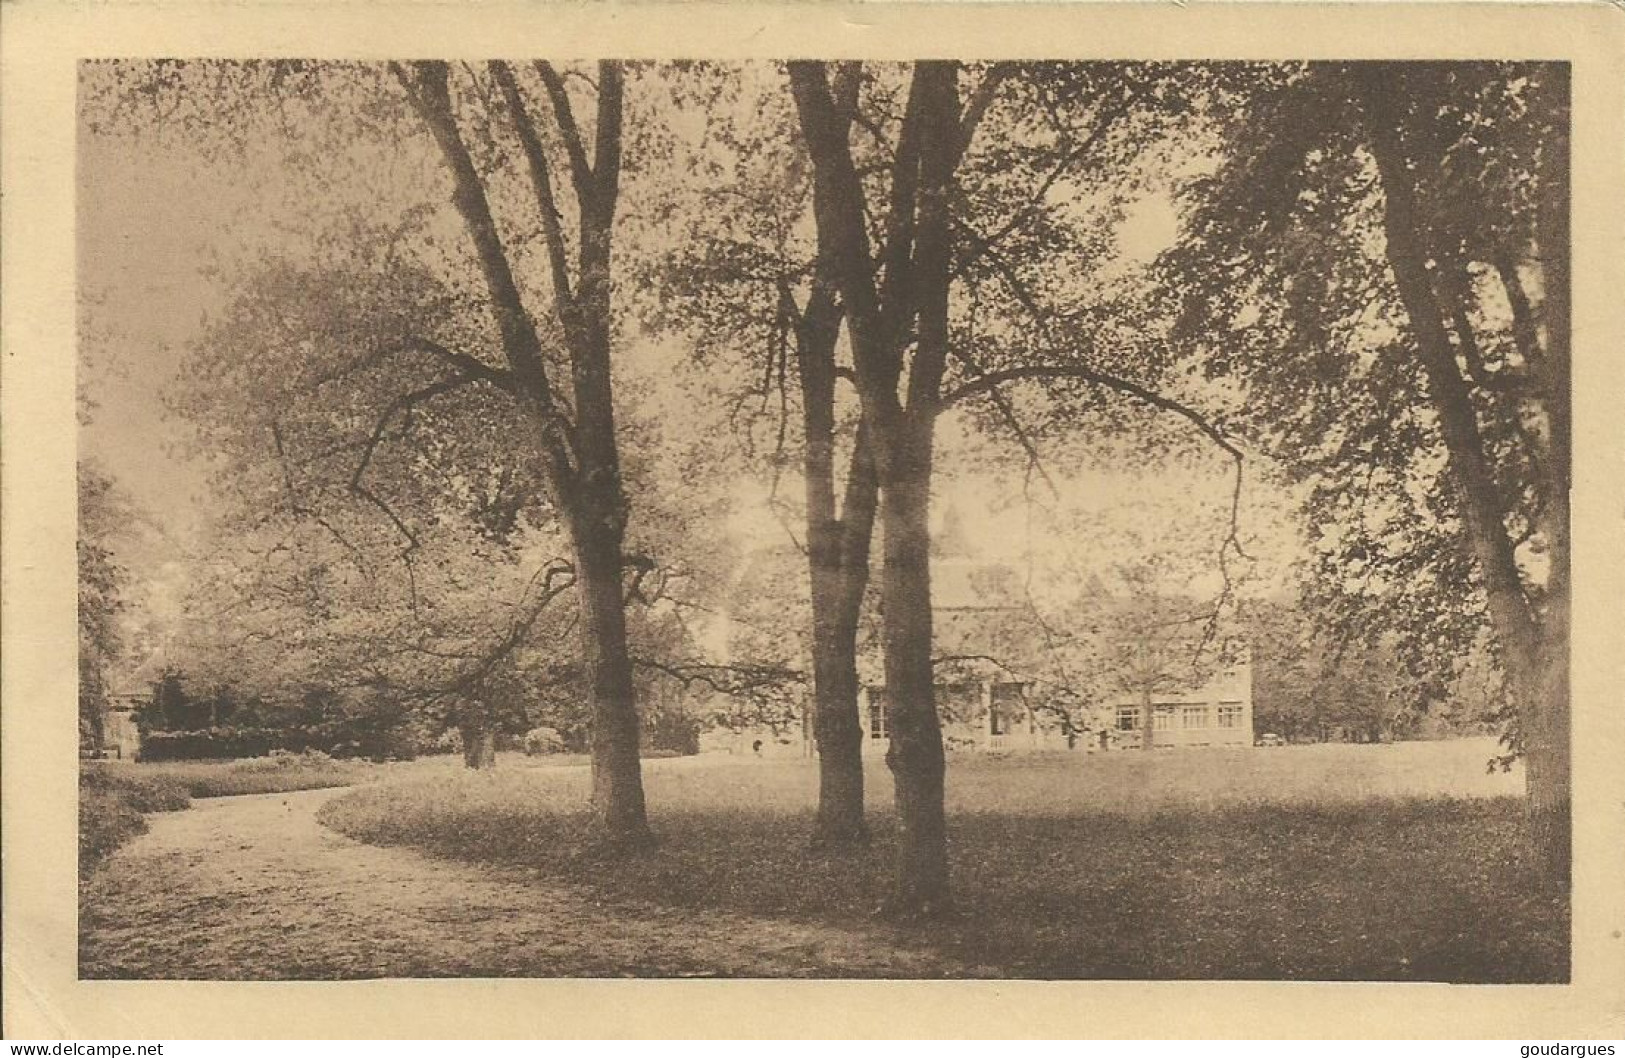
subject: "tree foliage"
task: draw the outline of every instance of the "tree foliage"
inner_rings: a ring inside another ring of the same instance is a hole
[[[1183,306],[1181,334],[1204,351],[1208,373],[1230,380],[1252,431],[1309,489],[1304,510],[1317,560],[1313,608],[1331,627],[1375,645],[1394,629],[1406,671],[1451,680],[1482,629],[1489,628],[1515,705],[1507,735],[1514,752],[1527,751],[1531,810],[1553,878],[1566,875],[1568,831],[1568,495],[1571,473],[1569,405],[1568,69],[1560,63],[1334,63],[1281,67],[1246,96],[1222,138],[1219,168],[1189,189],[1189,233],[1163,263],[1164,282]]]
[[[125,606],[124,594],[129,574],[114,558],[114,541],[128,515],[110,479],[95,464],[82,461],[77,466],[78,521],[77,549],[78,701],[78,728],[80,749],[100,749],[104,741],[106,712],[110,703],[110,674],[122,651],[123,639],[119,618]]]

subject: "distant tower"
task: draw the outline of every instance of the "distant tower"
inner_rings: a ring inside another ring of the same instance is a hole
[[[963,519],[957,504],[954,500],[950,499],[943,513],[942,525],[937,533],[933,535],[931,550],[932,557],[936,559],[964,559],[973,557],[974,550],[965,531]]]

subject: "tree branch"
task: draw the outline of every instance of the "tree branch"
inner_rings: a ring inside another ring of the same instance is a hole
[[[571,436],[558,430],[557,405],[550,383],[535,326],[527,312],[499,234],[485,190],[453,115],[448,84],[448,70],[445,62],[414,62],[416,77],[411,79],[403,66],[391,64],[415,108],[437,142],[453,180],[455,204],[475,248],[516,386],[541,417],[542,445],[555,493],[562,500],[574,484],[575,473],[570,456]]]
[[[954,147],[953,157],[955,166],[967,150],[981,121],[995,99],[999,88],[1015,71],[1015,64],[1002,62],[993,64],[985,73],[977,88],[968,101],[958,121],[958,140]]]
[[[572,178],[582,213],[590,213],[593,207],[589,197],[594,185],[594,170],[587,157],[584,144],[563,77],[552,64],[544,60],[536,60],[533,65],[546,88],[555,118],[569,161]]]
[[[623,114],[623,75],[619,62],[603,59],[599,63],[599,82],[593,170],[588,174],[594,198],[595,212],[613,203],[613,192],[619,181],[623,144],[622,126]]]
[[[698,683],[724,694],[747,694],[758,690],[779,688],[786,684],[803,682],[806,678],[804,672],[786,667],[769,665],[743,665],[704,663],[669,663],[646,657],[633,657],[634,665],[661,673],[681,683],[686,687]]]
[[[490,68],[502,92],[520,141],[537,201],[547,249],[558,317],[573,345],[578,322],[568,262],[568,253],[547,159],[535,126],[525,105],[516,80],[506,63],[493,61]]]
[[[1044,200],[1054,186],[1072,167],[1076,162],[1095,147],[1114,123],[1126,114],[1134,95],[1127,90],[1117,103],[1103,113],[1089,133],[1073,147],[1065,152],[1034,193],[1028,205],[1019,211],[994,233],[980,240],[982,252],[987,252],[1031,219],[1042,206]]]
[[[517,388],[510,371],[491,366],[471,355],[450,349],[431,339],[419,336],[414,336],[406,340],[407,347],[427,353],[438,358],[456,368],[470,380],[484,381],[509,394],[516,394]]]

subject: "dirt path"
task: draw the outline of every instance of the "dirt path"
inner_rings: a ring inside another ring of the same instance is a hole
[[[605,905],[588,893],[524,871],[484,868],[436,860],[410,850],[363,845],[319,825],[315,810],[343,790],[315,791],[199,800],[187,811],[149,816],[150,831],[116,853],[87,884],[82,893],[80,963],[82,978],[297,979],[450,976],[598,976],[930,977],[975,974],[972,968],[944,966],[942,955],[893,946],[884,928],[862,933],[827,926],[639,905]]]

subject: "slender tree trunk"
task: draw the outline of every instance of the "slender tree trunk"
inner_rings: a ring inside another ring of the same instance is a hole
[[[863,730],[859,715],[856,641],[861,604],[866,586],[877,489],[864,428],[855,437],[842,511],[837,512],[834,467],[835,445],[835,350],[841,316],[832,286],[820,277],[807,308],[798,320],[796,349],[803,402],[805,444],[804,473],[807,504],[808,566],[811,599],[814,727],[820,770],[819,802],[812,841],[813,847],[838,847],[866,843],[869,837],[864,815]]]
[[[1154,726],[1155,712],[1150,689],[1143,689],[1142,694],[1141,707],[1142,749],[1149,751],[1154,749]]]
[[[816,732],[820,756],[820,799],[813,844],[835,846],[867,843],[869,836],[864,814],[863,727],[859,711],[859,678],[857,668],[857,639],[863,598],[868,584],[870,551],[878,489],[868,451],[867,431],[860,426],[849,471],[842,519],[832,524],[819,558],[808,557],[820,567],[813,572],[813,649]]]
[[[928,427],[918,427],[889,454],[893,469],[883,493],[884,563],[882,578],[885,662],[890,742],[886,761],[893,774],[898,825],[898,850],[891,910],[906,917],[925,917],[945,912],[950,902],[944,802],[945,755],[934,695],[929,550],[929,487],[930,443]]]
[[[848,569],[841,560],[839,531],[824,525],[809,548],[813,623],[812,652],[814,687],[814,731],[819,754],[820,785],[818,809],[812,843],[821,848],[865,843],[869,837],[864,815],[863,734],[858,705],[859,683],[856,661],[856,643],[859,609],[867,574],[867,562],[859,569]]]
[[[1569,861],[1569,785],[1567,568],[1568,436],[1566,355],[1546,358],[1553,365],[1562,360],[1558,385],[1547,384],[1552,455],[1543,460],[1540,488],[1546,507],[1552,573],[1544,613],[1537,611],[1523,585],[1505,520],[1506,505],[1487,457],[1469,387],[1460,372],[1431,277],[1423,223],[1399,131],[1403,120],[1380,71],[1367,68],[1356,76],[1368,117],[1369,142],[1383,183],[1388,260],[1420,352],[1431,401],[1449,457],[1448,467],[1458,494],[1467,542],[1478,568],[1505,675],[1516,704],[1526,760],[1527,803],[1537,847],[1550,877],[1566,879]],[[1542,257],[1551,268],[1546,277],[1559,292],[1555,309],[1560,319],[1555,330],[1567,342],[1567,191],[1562,192],[1557,235],[1546,239],[1562,244]]]

